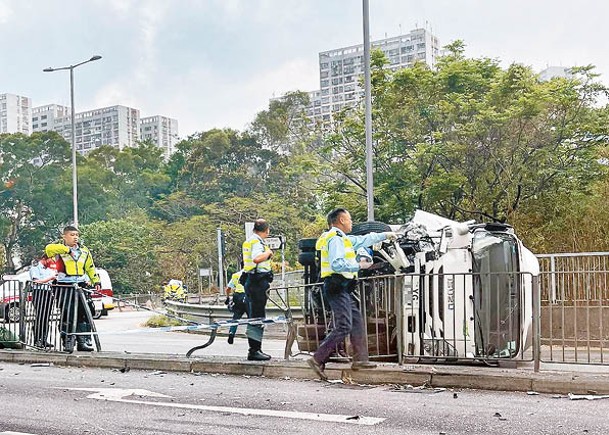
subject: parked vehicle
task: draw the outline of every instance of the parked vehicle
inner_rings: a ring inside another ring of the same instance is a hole
[[[4,275],[0,283],[0,317],[9,322],[18,322],[20,315],[20,303],[19,290],[20,286],[25,286],[30,280],[29,270],[16,275]],[[114,309],[113,294],[112,283],[107,271],[100,268],[95,268],[101,280],[101,294],[91,294],[95,310],[93,317],[98,320],[102,316],[107,316],[109,311]],[[28,300],[31,300],[31,294],[28,294]]]
[[[25,286],[29,278],[29,272],[25,272],[15,275],[4,275],[0,281],[0,319],[1,319],[7,322],[19,322],[20,318],[20,287]],[[31,296],[29,296],[29,300],[31,300]]]
[[[113,293],[112,283],[108,273],[106,270],[99,268],[95,268],[101,280],[101,287],[100,294],[94,293],[91,296],[94,304],[95,310],[93,314],[94,319],[98,319],[103,316],[107,316],[110,311],[115,308]]]

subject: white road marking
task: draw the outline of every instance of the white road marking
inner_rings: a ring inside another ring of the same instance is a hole
[[[37,434],[26,433],[10,431],[6,431],[4,432],[0,432],[0,435],[35,435]]]
[[[378,424],[384,421],[384,418],[379,418],[363,416],[356,416],[289,411],[260,409],[215,406],[161,402],[150,402],[139,400],[124,399],[131,395],[164,398],[172,398],[169,396],[147,390],[139,389],[87,388],[60,388],[70,390],[95,392],[86,398],[124,403],[140,404],[150,406],[187,409],[236,414],[250,416],[261,416],[285,418],[319,421],[337,423],[344,423],[369,426]]]

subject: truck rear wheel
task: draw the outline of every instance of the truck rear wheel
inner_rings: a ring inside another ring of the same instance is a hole
[[[386,232],[391,231],[391,227],[383,222],[373,221],[368,221],[370,222],[365,222],[354,224],[352,228],[351,235],[365,235],[374,232]]]

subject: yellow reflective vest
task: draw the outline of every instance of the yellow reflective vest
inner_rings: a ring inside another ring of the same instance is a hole
[[[232,274],[231,279],[229,283],[230,284],[232,285],[233,291],[235,293],[243,293],[245,292],[244,285],[240,284],[239,280],[243,272],[242,271],[238,271],[238,272]]]
[[[322,234],[318,239],[316,243],[316,250],[319,250],[321,254],[321,277],[324,278],[328,277],[335,273],[331,267],[329,255],[329,242],[334,237],[340,237],[341,240],[344,246],[345,254],[345,259],[348,261],[355,261],[356,257],[356,253],[350,240],[348,237],[338,234],[336,229],[332,227],[332,229]],[[348,279],[356,279],[357,273],[353,272],[342,272],[339,274]]]
[[[244,242],[243,241],[242,250],[244,266],[243,270],[247,273],[253,272],[257,268],[257,272],[267,272],[272,270],[271,266],[271,262],[270,258],[264,261],[257,264],[254,261],[252,254],[253,249],[255,245],[262,242],[259,236],[254,234]],[[267,245],[263,244],[263,251],[266,252],[270,250],[270,249]]]
[[[52,258],[58,255],[62,260],[64,264],[64,272],[66,276],[82,276],[86,274],[89,278],[92,284],[96,284],[100,282],[100,279],[96,272],[92,257],[89,249],[82,245],[79,245],[80,253],[79,257],[75,259],[70,254],[70,248],[63,244],[50,244],[45,247],[45,253],[47,257]]]

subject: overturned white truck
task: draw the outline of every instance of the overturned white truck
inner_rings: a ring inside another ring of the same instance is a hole
[[[401,322],[397,322],[396,333],[401,335],[400,346],[402,356],[437,358],[445,360],[519,358],[530,347],[532,334],[532,277],[540,272],[537,259],[522,243],[508,224],[477,224],[473,221],[460,223],[418,210],[411,221],[402,226],[388,225],[378,222],[370,222],[354,225],[352,233],[361,235],[369,232],[393,230],[399,234],[398,241],[377,246],[373,254],[374,266],[361,274],[374,282],[374,276],[395,275],[395,282],[401,299],[399,305]],[[311,275],[310,283],[316,281]]]

